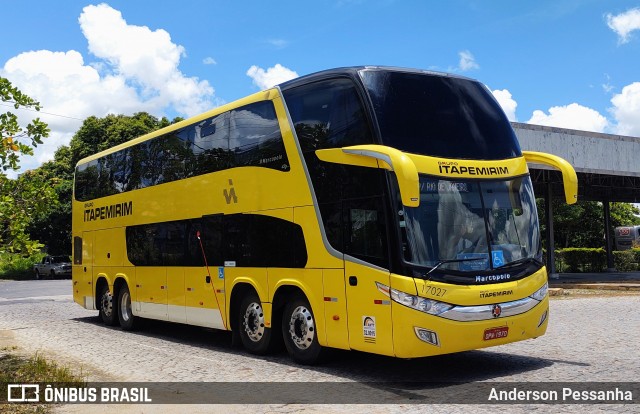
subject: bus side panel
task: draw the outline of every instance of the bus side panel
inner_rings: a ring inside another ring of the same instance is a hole
[[[181,323],[186,323],[185,298],[185,269],[181,267],[167,267],[167,290],[167,299],[168,309],[167,309],[169,321]]]
[[[324,308],[323,285],[323,271],[319,269],[301,269],[279,268],[268,268],[269,280],[269,291],[273,293],[270,302],[273,297],[280,288],[291,286],[296,287],[301,290],[307,299],[314,315],[317,335],[320,345],[327,346],[326,333],[326,325]]]
[[[120,227],[109,229],[94,231],[95,236],[93,252],[94,266],[106,267],[123,266],[125,241],[125,228]]]
[[[168,320],[167,301],[167,275],[165,267],[157,267],[151,266],[147,267],[139,266],[135,268],[136,292],[136,302],[131,304],[135,314],[145,317],[162,320]]]
[[[208,275],[205,267],[189,267],[184,269],[185,291],[185,306],[186,320],[187,324],[220,329],[224,329],[225,325],[223,318],[219,310],[218,303],[224,307],[224,293],[222,283],[222,279],[216,280],[218,272],[217,267],[210,267],[212,281],[207,282]],[[219,293],[214,292],[214,283],[217,290],[223,290]]]
[[[328,346],[336,348],[349,349],[349,337],[347,313],[347,304],[345,286],[344,269],[323,269],[324,307],[324,311],[326,323],[326,341]]]
[[[93,258],[93,246],[94,232],[84,232],[82,235],[82,264],[77,265],[73,265],[72,280],[74,287],[74,300],[86,309],[95,310],[95,294],[93,284],[93,268],[92,264]]]

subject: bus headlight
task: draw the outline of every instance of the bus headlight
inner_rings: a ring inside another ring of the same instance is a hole
[[[530,296],[532,298],[536,300],[541,301],[547,296],[548,290],[548,283],[545,283],[541,288]]]
[[[453,305],[424,298],[405,293],[376,282],[379,291],[390,297],[393,301],[416,310],[433,315],[438,315],[452,308]]]

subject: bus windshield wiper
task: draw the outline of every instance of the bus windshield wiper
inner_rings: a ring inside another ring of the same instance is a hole
[[[535,258],[529,257],[525,258],[522,258],[502,265],[494,268],[495,269],[499,269],[513,267],[526,263],[532,263],[530,262],[537,264],[541,266],[543,265],[543,262]]]
[[[444,264],[453,263],[458,263],[472,261],[487,260],[487,258],[483,257],[478,257],[474,258],[452,259],[442,260],[436,263],[436,265],[431,268],[424,276],[425,280],[429,280],[431,279],[427,277],[442,265]]]

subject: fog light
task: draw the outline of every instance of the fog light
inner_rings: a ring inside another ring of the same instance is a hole
[[[440,346],[439,340],[437,334],[434,332],[423,328],[415,327],[414,328],[415,332],[418,338],[423,341],[431,344],[436,346]]]
[[[539,323],[537,327],[539,328],[546,320],[548,315],[548,310],[546,310],[542,315],[540,319]]]

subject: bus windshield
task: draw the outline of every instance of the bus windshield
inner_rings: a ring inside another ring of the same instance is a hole
[[[415,208],[404,207],[400,216],[400,226],[405,229],[405,260],[415,265],[427,267],[438,267],[443,270],[468,271],[489,271],[533,259],[540,259],[541,247],[536,206],[531,181],[528,176],[505,180],[480,181],[476,180],[447,180],[437,177],[420,175],[420,206]]]
[[[474,80],[452,76],[437,76],[427,73],[366,69],[359,72],[370,97],[379,127],[382,144],[410,153],[454,159],[472,159],[493,160],[513,158],[521,156],[519,145],[512,128],[499,105],[485,86]]]

